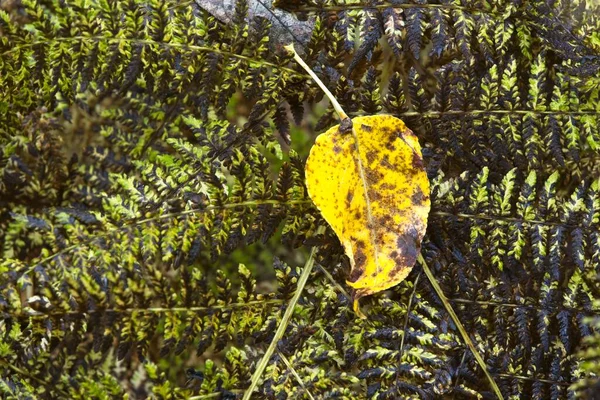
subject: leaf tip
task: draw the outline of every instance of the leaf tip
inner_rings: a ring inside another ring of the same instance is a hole
[[[368,317],[360,310],[359,299],[357,298],[355,298],[353,302],[353,309],[355,313],[358,317],[362,319],[366,319]]]

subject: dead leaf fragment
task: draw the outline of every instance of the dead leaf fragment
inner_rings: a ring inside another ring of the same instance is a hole
[[[357,299],[385,290],[404,280],[412,268],[420,251],[421,241],[425,233],[430,205],[430,189],[417,137],[405,125],[401,120],[389,115],[354,117],[351,128],[348,119],[320,135],[312,148],[306,164],[306,183],[310,197],[338,236],[350,260],[351,272],[347,283],[354,288],[355,309],[360,316]]]

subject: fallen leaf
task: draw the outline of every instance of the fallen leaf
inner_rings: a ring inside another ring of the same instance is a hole
[[[306,163],[306,183],[310,197],[338,236],[350,261],[351,271],[347,283],[355,289],[353,297],[355,311],[361,315],[358,305],[358,299],[390,288],[405,279],[416,261],[427,225],[427,219],[430,208],[430,189],[417,137],[406,127],[403,121],[390,115],[376,115],[359,117],[343,119],[341,124],[318,136]]]

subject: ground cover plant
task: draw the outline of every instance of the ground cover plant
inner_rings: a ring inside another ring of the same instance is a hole
[[[354,313],[351,287],[346,283],[351,269],[342,244],[310,200],[305,183],[305,162],[315,137],[339,122],[333,106],[274,34],[279,19],[255,16],[256,1],[238,1],[224,22],[195,2],[164,0],[13,0],[0,3],[0,391],[6,399],[86,399],[135,398],[180,399],[241,398],[255,382],[252,398],[283,399],[498,398],[487,372],[504,399],[590,398],[600,390],[598,352],[600,337],[600,5],[591,1],[478,1],[282,0],[264,4],[312,27],[310,36],[295,38],[295,47],[351,117],[386,114],[400,118],[419,140],[431,191],[431,208],[420,254],[486,365],[484,372],[419,262],[399,285],[361,299],[362,320]],[[283,321],[286,329],[259,377],[252,377]],[[314,263],[302,294],[295,291],[307,264]],[[294,295],[299,297],[287,320],[285,314]]]

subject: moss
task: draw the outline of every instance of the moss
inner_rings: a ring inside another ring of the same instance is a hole
[[[232,398],[243,393],[294,292],[308,248],[316,245],[318,262],[254,397],[259,398],[309,398],[490,397],[490,387],[418,266],[401,285],[365,301],[366,321],[355,318],[347,288],[348,262],[332,232],[314,234],[324,223],[306,195],[303,167],[312,137],[334,124],[331,108],[322,109],[322,93],[282,51],[269,50],[269,22],[244,19],[245,4],[237,6],[236,24],[222,24],[192,3],[166,0],[90,1],[3,1],[0,13],[0,388],[3,398],[183,398],[194,396]],[[314,33],[305,50],[306,58],[351,117],[381,112],[398,116],[419,138],[432,189],[432,209],[422,252],[506,398],[564,398],[592,393],[598,374],[592,350],[597,343],[599,239],[599,175],[598,6],[584,1],[479,2],[394,4],[375,1],[369,7],[326,0],[316,2],[278,1],[300,17],[317,16]],[[273,263],[272,274],[255,273],[251,260],[264,265],[255,243],[264,243]]]

